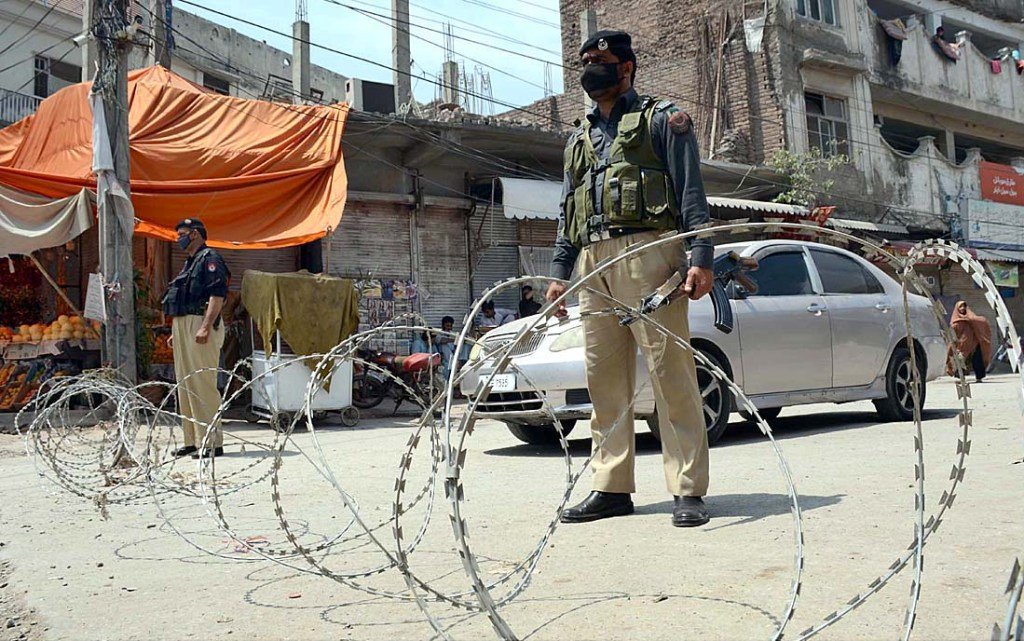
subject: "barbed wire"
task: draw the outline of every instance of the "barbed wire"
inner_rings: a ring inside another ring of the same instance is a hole
[[[306,573],[315,574],[373,596],[415,602],[438,638],[451,639],[451,617],[434,612],[438,605],[486,615],[499,639],[519,638],[500,610],[524,593],[554,535],[561,515],[597,450],[575,467],[564,427],[549,399],[515,360],[516,350],[547,326],[561,302],[584,291],[606,306],[579,314],[582,321],[599,316],[635,317],[669,344],[686,351],[750,414],[774,453],[790,503],[794,547],[792,579],[769,638],[782,639],[802,594],[806,547],[799,498],[792,471],[767,422],[726,371],[683,337],[673,334],[654,316],[638,314],[631,304],[590,287],[590,282],[621,262],[659,248],[715,233],[786,232],[848,243],[867,256],[888,263],[902,282],[904,340],[909,352],[914,431],[914,532],[909,546],[863,590],[796,637],[806,640],[840,621],[888,585],[897,574],[912,566],[913,574],[901,638],[910,638],[921,597],[925,545],[950,510],[964,477],[973,421],[965,358],[954,349],[951,360],[956,380],[959,431],[949,478],[934,511],[926,512],[924,441],[922,428],[923,372],[917,359],[910,295],[924,295],[948,345],[955,339],[941,304],[928,291],[913,266],[922,258],[937,256],[959,265],[985,292],[985,299],[995,313],[999,334],[1007,338],[1013,371],[1021,372],[1021,345],[1005,305],[983,266],[955,244],[943,241],[921,242],[905,256],[896,256],[882,245],[840,231],[806,224],[769,221],[710,226],[631,245],[575,282],[565,282],[566,292],[526,323],[510,339],[473,341],[468,332],[484,301],[527,282],[556,280],[532,275],[496,283],[468,310],[462,332],[448,332],[430,327],[415,313],[346,339],[325,353],[294,357],[311,369],[300,408],[276,421],[270,444],[231,430],[224,435],[256,455],[238,465],[235,458],[202,458],[187,472],[174,454],[177,427],[184,418],[173,406],[177,394],[188,394],[192,377],[225,373],[230,381],[210,422],[196,422],[206,432],[197,447],[208,450],[228,409],[256,391],[267,397],[274,378],[294,361],[286,358],[246,377],[243,362],[230,371],[217,368],[196,371],[173,383],[131,385],[107,370],[49,381],[15,420],[41,475],[66,491],[96,505],[106,517],[111,507],[152,501],[171,530],[201,551],[223,559],[265,560]],[[565,488],[542,535],[525,556],[496,573],[487,572],[472,540],[465,500],[469,440],[492,392],[496,376],[510,372],[534,391],[542,413],[555,428],[565,462]],[[361,507],[352,490],[343,485],[314,420],[314,402],[324,391],[338,364],[348,362],[387,381],[423,408],[398,458],[390,509],[383,516]],[[453,341],[455,355],[471,345],[479,353],[460,369],[450,368],[444,389],[414,385],[387,369],[362,357],[361,352],[372,340],[422,332],[431,346],[440,340]],[[330,486],[347,513],[344,523],[322,533],[288,506],[282,473],[286,455],[314,469],[316,478]],[[427,535],[443,489],[457,557],[470,586],[447,590],[412,567]],[[231,550],[209,549],[188,530],[174,525],[173,500],[199,503],[234,544]],[[272,509],[284,539],[276,544],[263,537],[248,537],[235,511],[250,509],[251,491],[270,493],[261,504]],[[1020,639],[1021,574],[1018,561],[1010,577],[1007,614],[995,626],[994,639]],[[622,410],[603,439],[632,424],[632,403]],[[406,586],[404,591],[375,584],[373,578],[397,571]],[[453,393],[475,379],[476,384],[466,406],[456,406]],[[376,559],[363,567],[341,567],[357,561],[356,551],[373,553]],[[71,407],[85,403],[87,411],[74,414]],[[147,398],[155,390],[163,396],[158,403]],[[296,436],[305,425],[309,440]],[[634,402],[644,390],[643,384],[634,391]]]

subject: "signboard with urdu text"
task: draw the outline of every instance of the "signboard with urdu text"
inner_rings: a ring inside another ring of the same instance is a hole
[[[979,168],[981,193],[983,199],[1001,203],[1024,206],[1024,170],[1018,170],[1011,166],[986,161],[982,161]]]

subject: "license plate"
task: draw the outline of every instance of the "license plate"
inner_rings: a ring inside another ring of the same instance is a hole
[[[491,392],[508,392],[515,391],[516,387],[516,378],[515,374],[500,374],[494,376],[491,382]],[[487,381],[485,377],[483,381]]]

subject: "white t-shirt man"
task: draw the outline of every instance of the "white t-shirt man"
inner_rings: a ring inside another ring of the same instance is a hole
[[[516,319],[516,313],[512,310],[501,308],[495,308],[491,310],[484,309],[477,317],[477,326],[491,328],[503,325]]]

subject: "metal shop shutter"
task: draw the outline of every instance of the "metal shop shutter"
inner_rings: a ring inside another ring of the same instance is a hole
[[[412,275],[409,210],[405,206],[387,203],[371,203],[349,202],[338,229],[333,234],[330,244],[330,254],[327,268],[330,274],[357,279],[370,275],[374,278],[391,279],[409,279]]]
[[[431,326],[440,326],[442,317],[446,315],[454,316],[458,327],[469,308],[469,291],[468,252],[465,211],[455,209],[428,207],[421,218],[417,229],[419,244],[419,268],[418,285],[428,291],[431,296],[420,299],[420,312]]]
[[[231,273],[230,290],[240,291],[244,271],[249,269],[273,273],[292,272],[298,270],[299,258],[299,247],[289,247],[276,249],[242,250],[218,249]],[[172,249],[170,272],[172,277],[180,272],[186,258],[185,252],[174,242]]]
[[[483,208],[477,209],[477,215],[469,219],[473,250],[472,261],[472,289],[474,302],[496,283],[519,276],[519,266],[517,221],[506,218],[501,212],[501,207],[493,209]],[[519,298],[518,290],[510,287],[494,298],[495,305],[517,311]]]

